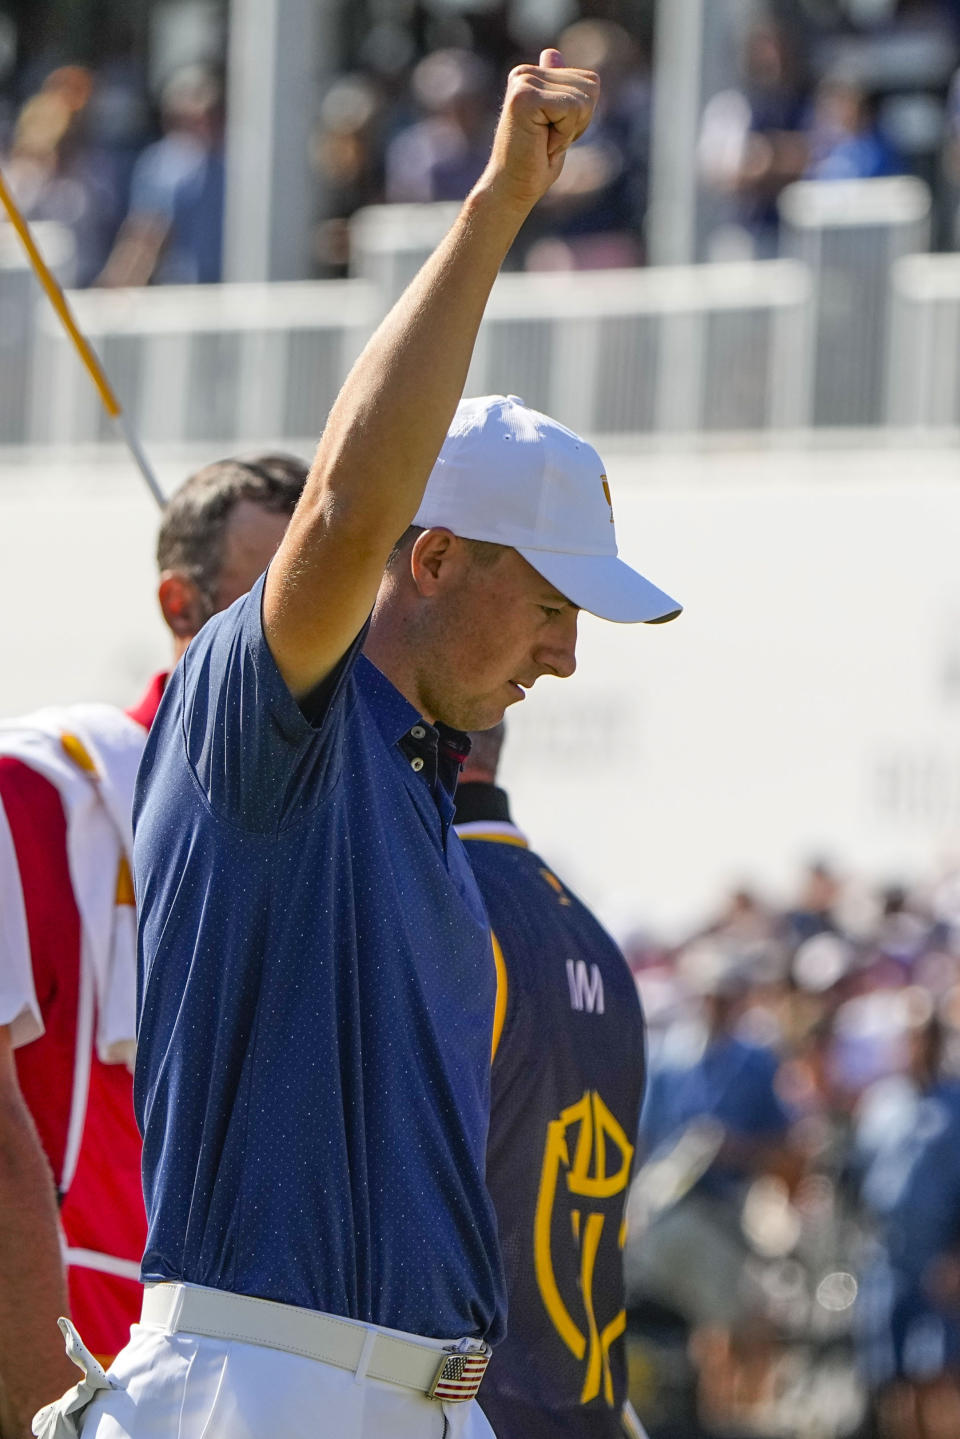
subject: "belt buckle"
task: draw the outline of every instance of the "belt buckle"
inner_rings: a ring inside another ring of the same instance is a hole
[[[429,1397],[445,1403],[457,1403],[468,1402],[476,1397],[491,1355],[489,1347],[463,1351],[454,1350],[446,1351],[432,1384],[427,1393]]]

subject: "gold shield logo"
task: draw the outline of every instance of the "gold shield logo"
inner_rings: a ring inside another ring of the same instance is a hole
[[[615,1404],[609,1354],[612,1343],[625,1331],[626,1315],[621,1305],[614,1315],[597,1314],[594,1293],[596,1262],[605,1229],[617,1223],[617,1244],[622,1248],[626,1230],[613,1206],[595,1207],[597,1201],[610,1200],[626,1191],[634,1149],[623,1130],[598,1093],[590,1090],[548,1124],[534,1225],[535,1272],[541,1297],[556,1331],[575,1358],[585,1364],[581,1403],[587,1404],[602,1392],[608,1405]],[[554,1260],[555,1227],[554,1216],[561,1187],[572,1198],[595,1202],[569,1207],[570,1241],[579,1253],[577,1295],[562,1296]]]

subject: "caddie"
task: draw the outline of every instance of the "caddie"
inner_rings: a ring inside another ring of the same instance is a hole
[[[496,782],[506,725],[473,735],[456,798],[455,826],[467,850],[492,927],[498,984],[492,1051],[488,1184],[498,1217],[509,1304],[509,1328],[486,1377],[478,1401],[500,1439],[621,1439],[636,1434],[638,1421],[628,1404],[623,1267],[624,1213],[643,1091],[645,1060],[644,1022],[636,985],[622,953],[594,915],[548,866],[513,822],[508,795]]]
[[[496,1222],[484,1179],[496,975],[487,918],[453,822],[454,790],[469,728],[486,729],[542,675],[572,675],[579,607],[626,622],[668,619],[680,606],[618,559],[603,467],[595,451],[563,427],[502,395],[458,404],[490,287],[525,216],[560,173],[566,149],[589,125],[598,81],[549,51],[511,73],[489,163],[449,233],[366,347],[331,411],[303,498],[270,569],[248,596],[204,627],[170,680],[145,753],[136,800],[135,871],[140,920],[140,1021],[134,1098],[143,1135],[147,1236],[143,1319],[104,1379],[89,1362],[83,1389],[36,1423],[40,1435],[81,1431],[89,1439],[318,1439],[479,1439],[492,1433],[473,1397],[506,1318]]]

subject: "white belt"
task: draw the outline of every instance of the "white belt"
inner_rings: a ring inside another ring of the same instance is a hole
[[[307,1309],[209,1288],[163,1283],[145,1288],[140,1322],[174,1333],[184,1331],[204,1336],[256,1344],[304,1356],[378,1380],[409,1388],[444,1402],[464,1402],[475,1397],[492,1351],[474,1339],[448,1345],[434,1341],[395,1337],[364,1325]]]

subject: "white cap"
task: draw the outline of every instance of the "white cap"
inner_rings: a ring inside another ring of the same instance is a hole
[[[516,396],[485,396],[461,401],[412,523],[423,528],[443,527],[462,537],[510,546],[574,605],[609,620],[621,622],[658,622],[676,617],[682,606],[619,558],[610,493],[603,463],[594,448],[563,425],[529,408]]]

